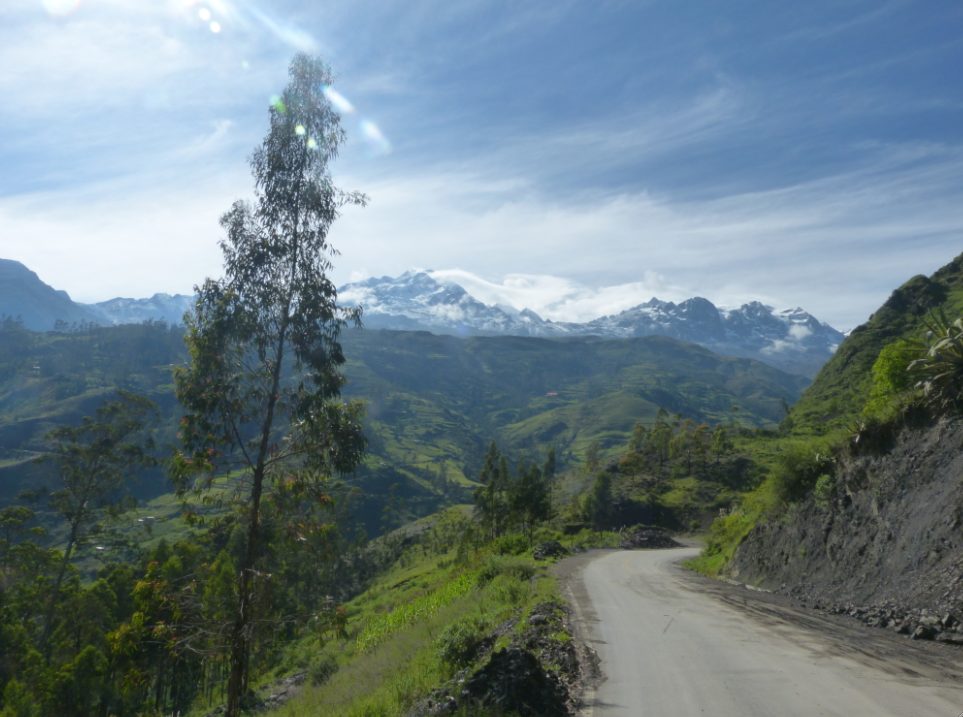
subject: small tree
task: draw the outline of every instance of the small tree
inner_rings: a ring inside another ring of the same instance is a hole
[[[51,494],[51,504],[67,524],[67,539],[50,594],[41,640],[44,656],[49,659],[50,652],[49,640],[62,585],[74,553],[103,511],[124,508],[122,485],[133,469],[150,463],[150,440],[140,436],[155,410],[154,403],[143,397],[122,391],[116,400],[110,401],[98,408],[94,416],[84,418],[80,425],[57,428],[49,434],[50,453],[47,458],[57,466],[62,486]]]
[[[586,497],[583,510],[583,517],[591,523],[592,527],[599,531],[607,527],[611,517],[613,500],[612,491],[612,479],[609,473],[605,472],[597,475],[590,491]]]
[[[327,275],[336,252],[328,242],[328,231],[345,204],[365,204],[364,195],[340,192],[332,183],[329,167],[345,137],[337,115],[322,91],[333,79],[322,61],[299,54],[290,65],[290,82],[270,111],[270,130],[250,161],[255,185],[255,203],[236,202],[220,221],[228,236],[221,242],[226,276],[198,286],[195,306],[186,323],[190,364],[176,373],[177,394],[186,410],[180,430],[185,451],[174,462],[181,492],[189,489],[191,475],[204,477],[195,487],[208,488],[216,474],[240,467],[244,476],[237,489],[242,510],[243,546],[238,560],[237,607],[230,632],[230,673],[227,692],[227,716],[236,717],[247,689],[249,658],[255,621],[255,573],[262,554],[262,499],[277,481],[294,481],[319,490],[327,476],[352,470],[362,458],[364,447],[359,405],[340,402],[344,356],[338,339],[343,326],[360,320],[360,312],[338,306],[336,288]]]
[[[482,469],[479,478],[480,487],[476,489],[475,494],[476,514],[482,524],[486,527],[489,538],[494,539],[499,535],[506,521],[509,507],[507,497],[510,479],[506,460],[500,453],[495,442],[493,440],[486,453]]]
[[[513,517],[519,522],[531,541],[537,524],[548,519],[551,514],[551,494],[549,482],[536,465],[524,465],[519,468],[518,476],[511,482],[510,493],[510,511]]]
[[[553,446],[548,450],[542,469],[542,476],[549,485],[554,480],[557,468],[557,459],[555,446]]]
[[[723,458],[731,454],[734,449],[734,444],[725,425],[718,424],[712,434],[711,449],[715,457],[716,465]]]

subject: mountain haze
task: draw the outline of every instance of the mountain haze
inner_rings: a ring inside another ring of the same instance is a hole
[[[21,320],[26,328],[41,331],[53,329],[56,321],[64,321],[68,323],[86,323],[99,321],[99,314],[90,308],[72,301],[66,291],[59,291],[43,282],[38,275],[19,262],[0,258],[0,316]]]

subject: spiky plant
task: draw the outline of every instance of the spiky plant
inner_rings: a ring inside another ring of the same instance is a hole
[[[963,316],[950,323],[944,312],[940,311],[930,315],[925,321],[928,345],[924,354],[909,365],[909,369],[920,377],[915,386],[921,390],[926,401],[932,406],[943,411],[956,411],[963,408]]]

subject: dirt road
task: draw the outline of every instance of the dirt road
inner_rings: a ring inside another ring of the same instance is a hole
[[[900,636],[800,610],[774,599],[693,575],[679,566],[680,560],[698,553],[693,547],[668,550],[599,552],[575,559],[568,581],[580,631],[601,659],[602,682],[586,695],[585,715],[593,717],[684,717],[704,714],[719,717],[815,717],[957,717],[963,713],[963,649],[934,644],[922,646]]]

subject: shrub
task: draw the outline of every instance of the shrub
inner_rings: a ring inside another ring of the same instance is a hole
[[[521,581],[530,580],[534,576],[536,568],[531,562],[525,559],[496,556],[489,559],[479,572],[477,579],[479,584],[483,585],[490,582],[500,575],[505,575]]]
[[[528,539],[523,535],[519,533],[511,533],[500,536],[493,542],[493,552],[499,555],[519,555],[525,553],[530,547]]]
[[[327,681],[339,668],[337,661],[332,655],[322,655],[312,662],[308,669],[308,676],[312,685],[318,686]]]
[[[817,479],[813,491],[814,498],[817,505],[824,508],[828,506],[835,491],[835,479],[833,475],[829,474],[822,474]]]
[[[807,495],[821,475],[834,472],[834,459],[826,446],[816,442],[800,442],[787,444],[778,458],[773,477],[776,494],[781,501],[790,502],[800,499]]]
[[[439,655],[443,662],[455,668],[461,668],[470,665],[474,660],[485,641],[484,625],[476,616],[459,620],[447,626],[436,640],[436,645]]]
[[[528,595],[531,589],[530,583],[515,576],[504,574],[496,577],[488,586],[489,593],[501,604],[514,606],[520,604]]]
[[[909,367],[914,360],[920,357],[923,348],[917,343],[900,339],[883,347],[871,369],[872,382],[869,397],[863,409],[863,416],[867,418],[889,419],[895,415],[911,393],[914,383]]]

